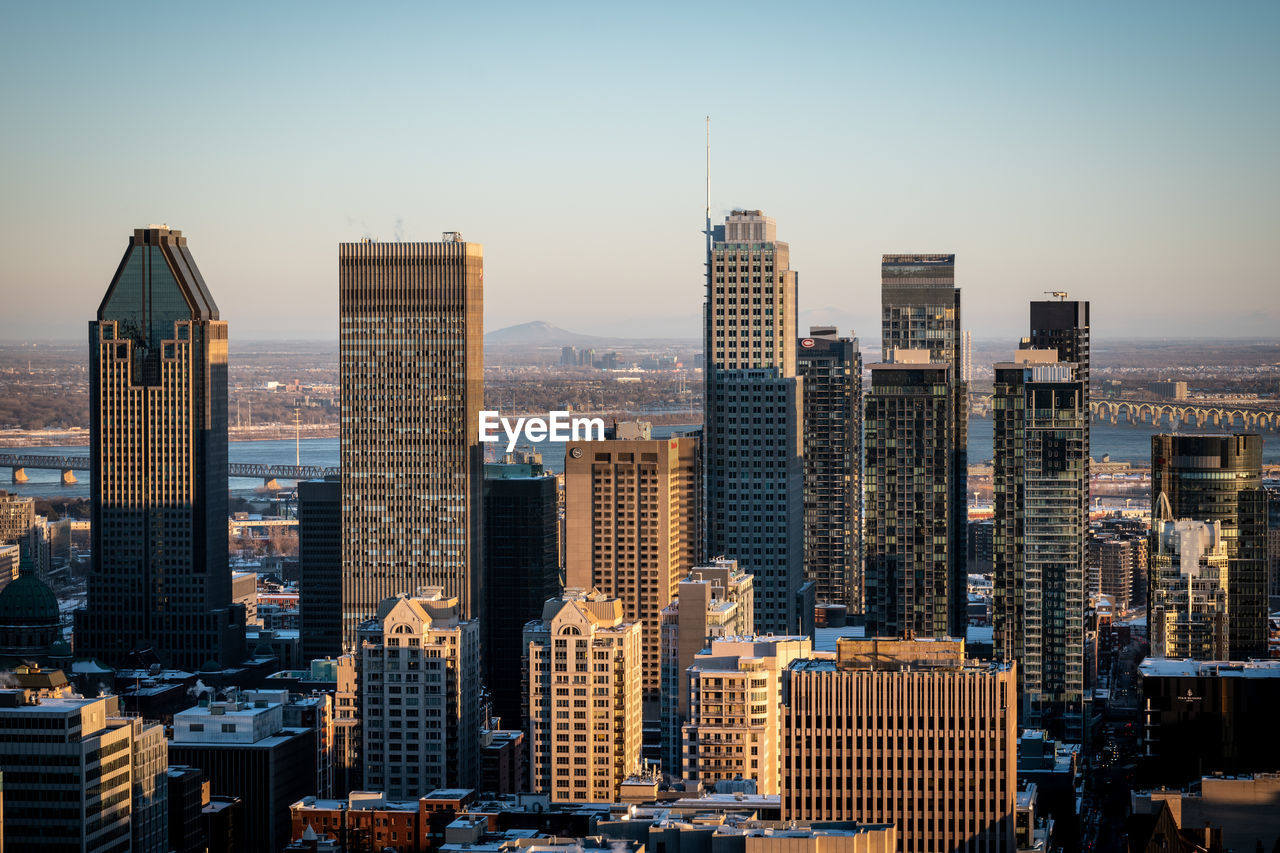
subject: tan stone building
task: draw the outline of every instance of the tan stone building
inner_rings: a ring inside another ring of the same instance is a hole
[[[553,802],[616,802],[622,781],[640,768],[642,729],[641,706],[641,625],[625,617],[622,601],[593,590],[568,587],[562,597],[547,602],[541,620],[529,623],[524,632],[525,656],[524,664],[525,716],[530,742],[530,773],[533,791],[548,793]]]
[[[1219,521],[1206,522],[1189,519],[1174,520],[1163,519],[1156,522],[1151,538],[1157,552],[1151,556],[1149,625],[1152,657],[1207,660],[1226,660],[1229,655],[1229,617],[1228,608],[1229,556]]]
[[[566,449],[565,493],[566,497],[566,587],[597,590],[620,601],[624,619],[641,623],[644,718],[657,728],[661,687],[660,612],[676,597],[678,582],[695,566],[701,543],[699,443],[694,437],[662,439],[614,439],[590,442],[569,442]],[[618,426],[619,434],[629,434],[624,425]]]
[[[835,658],[798,661],[787,672],[787,707],[783,741],[783,785],[781,807],[783,820],[851,820],[896,824],[902,853],[927,853],[959,850],[1013,853],[1016,790],[1016,681],[1014,665],[966,663],[962,640],[858,640],[841,638]]]
[[[813,655],[811,639],[799,636],[763,637],[729,637],[712,641],[709,650],[697,655],[687,674],[689,685],[689,721],[683,727],[683,778],[708,784],[739,779],[754,779],[758,793],[769,796],[777,795],[781,788],[780,771],[783,673],[791,662]]]
[[[681,746],[681,726],[688,720],[689,684],[686,672],[697,654],[706,649],[715,638],[752,634],[754,614],[753,578],[730,559],[717,558],[708,565],[696,567],[678,585],[678,596],[661,612],[662,686],[661,701],[662,767],[667,772],[678,776],[682,771]]]

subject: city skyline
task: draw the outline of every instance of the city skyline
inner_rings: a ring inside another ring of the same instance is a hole
[[[1098,339],[1143,333],[1258,336],[1274,328],[1273,276],[1266,264],[1280,174],[1267,152],[1280,127],[1274,111],[1259,109],[1280,62],[1264,41],[1280,9],[1245,3],[1223,11],[1112,9],[1105,24],[1060,12],[931,6],[925,12],[809,5],[760,28],[756,16],[672,8],[669,15],[563,6],[473,19],[458,10],[390,9],[398,27],[316,6],[300,32],[289,9],[256,10],[251,30],[235,16],[192,11],[126,21],[88,5],[57,24],[39,7],[13,9],[2,67],[16,84],[0,95],[15,132],[0,137],[6,191],[0,273],[15,307],[0,323],[0,337],[73,338],[77,326],[42,295],[55,290],[88,300],[122,230],[156,220],[200,235],[206,272],[223,285],[240,340],[337,338],[332,243],[375,237],[423,240],[451,227],[489,246],[490,329],[536,318],[600,332],[697,337],[704,115],[712,116],[712,214],[738,207],[767,209],[797,237],[801,319],[830,306],[842,331],[874,329],[876,255],[941,246],[966,258],[969,325],[980,338],[1010,335],[1023,327],[1017,301],[1064,289],[1099,303]],[[134,110],[111,108],[121,93],[145,84],[181,92],[181,119],[140,123]],[[697,86],[775,38],[783,45],[776,65],[761,68],[750,93]],[[50,261],[23,250],[50,221],[83,235],[80,252]],[[622,235],[669,248],[621,268],[609,264],[610,244]],[[792,133],[758,133],[757,103],[788,103]],[[651,290],[653,307],[619,317],[611,291]],[[584,262],[565,269],[557,243],[569,239]],[[276,234],[269,251],[253,238],[265,220]],[[446,123],[430,106],[442,97],[457,105]],[[1206,282],[1223,298],[1202,304]],[[119,47],[146,42],[146,53]]]

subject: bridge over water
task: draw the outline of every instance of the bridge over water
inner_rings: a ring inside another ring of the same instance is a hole
[[[72,455],[39,455],[15,453],[0,453],[0,468],[12,468],[12,482],[17,483],[27,482],[26,469],[60,470],[63,484],[72,484],[76,482],[75,472],[90,471],[90,460],[88,456]],[[294,480],[318,479],[330,475],[337,475],[340,469],[336,467],[297,465],[276,465],[257,463],[228,463],[228,477],[259,478],[268,486],[273,486],[279,479]]]
[[[1252,431],[1280,432],[1280,411],[1259,406],[1200,403],[1190,401],[1118,400],[1103,399],[1089,402],[1092,420],[1118,425],[1122,419],[1129,424],[1148,423],[1155,428],[1165,424],[1171,430],[1184,426],[1193,426],[1200,429],[1210,426],[1222,429],[1238,429]],[[991,411],[991,394],[970,394],[971,411],[986,417]]]

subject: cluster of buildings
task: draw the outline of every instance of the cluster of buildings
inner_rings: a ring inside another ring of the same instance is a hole
[[[741,209],[707,231],[704,428],[660,439],[643,423],[615,423],[603,441],[569,441],[562,484],[533,460],[485,465],[477,430],[482,403],[482,247],[450,231],[440,243],[352,243],[340,245],[341,475],[298,485],[300,662],[286,671],[268,637],[250,633],[227,566],[227,329],[180,232],[159,225],[135,231],[91,328],[93,570],[71,649],[24,648],[120,694],[88,699],[20,687],[0,690],[5,838],[50,837],[51,823],[85,850],[571,850],[692,844],[747,853],[1046,849],[1070,837],[1080,769],[1075,758],[1088,733],[1089,303],[1059,299],[1031,303],[1029,328],[1011,360],[995,365],[995,507],[988,545],[992,629],[985,653],[966,647],[970,602],[966,445],[970,367],[953,255],[884,255],[881,358],[865,372],[858,341],[826,326],[797,333],[797,275],[771,218]],[[1149,593],[1119,568],[1100,582],[1147,598],[1154,650],[1162,657],[1239,661],[1265,653],[1267,641],[1267,512],[1257,436],[1159,437],[1154,444],[1156,526],[1144,561]],[[15,778],[77,805],[77,822],[19,807]],[[80,775],[59,781],[33,765],[31,737],[49,736]],[[842,633],[818,644],[815,613]],[[1158,719],[1149,743],[1182,735]]]

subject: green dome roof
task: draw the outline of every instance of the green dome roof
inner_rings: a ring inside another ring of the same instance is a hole
[[[58,601],[51,589],[32,573],[25,572],[0,590],[0,624],[42,626],[59,624],[60,618]]]

